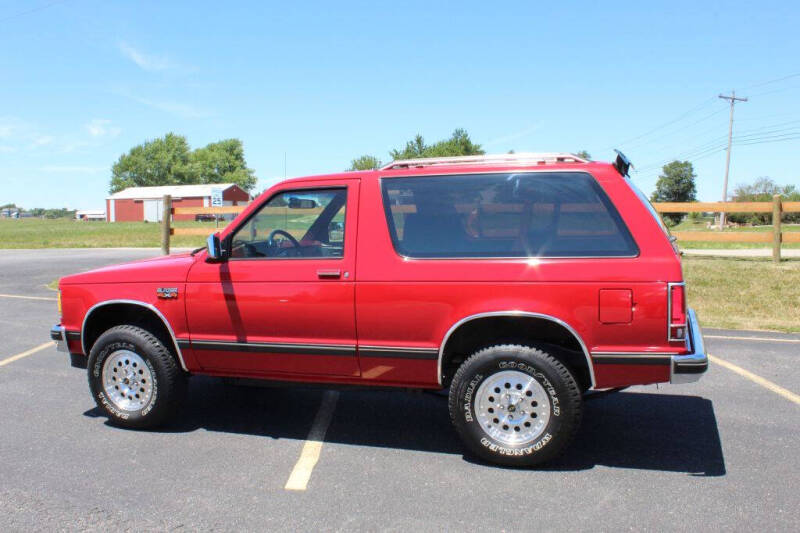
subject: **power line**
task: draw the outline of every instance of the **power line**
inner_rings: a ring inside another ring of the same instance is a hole
[[[767,81],[758,83],[745,87],[745,89],[750,89],[759,87],[775,83],[796,77],[800,77],[800,72],[798,72]]]
[[[725,108],[721,108],[697,120],[670,132],[668,132],[645,141],[637,143],[626,145],[626,151],[632,148],[647,146],[656,142],[659,140],[681,132],[686,130],[709,119],[714,116],[723,112]]]
[[[0,18],[0,22],[4,22],[16,18],[29,14],[47,9],[57,4],[62,3],[67,0],[56,0],[46,4],[42,5],[38,7],[24,11],[2,18]]]
[[[665,127],[676,123],[700,109],[704,107],[713,100],[713,97],[703,101],[702,103],[683,113],[676,118],[660,125],[644,133],[628,139],[618,143],[618,146],[622,146],[634,141],[645,137]]]

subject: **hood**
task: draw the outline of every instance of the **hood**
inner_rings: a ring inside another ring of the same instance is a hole
[[[190,267],[195,263],[195,258],[190,253],[185,253],[140,260],[104,267],[64,277],[60,281],[60,285],[110,283],[141,283],[145,282],[158,283],[185,283]]]

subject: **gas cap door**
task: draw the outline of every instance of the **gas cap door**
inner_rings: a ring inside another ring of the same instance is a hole
[[[626,324],[632,321],[633,302],[632,301],[632,291],[629,289],[599,289],[599,321],[604,324]]]

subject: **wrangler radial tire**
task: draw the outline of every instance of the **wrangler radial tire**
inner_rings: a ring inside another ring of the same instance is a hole
[[[452,381],[449,397],[450,418],[468,450],[486,461],[511,466],[532,466],[552,459],[562,452],[571,441],[580,425],[582,406],[581,390],[572,374],[560,361],[540,349],[519,345],[495,345],[476,352],[460,366]]]
[[[173,354],[158,338],[146,330],[132,325],[122,325],[111,328],[103,333],[92,346],[88,362],[88,379],[91,392],[99,408],[107,414],[114,425],[131,428],[147,428],[156,426],[166,421],[177,408],[185,393],[186,379]]]

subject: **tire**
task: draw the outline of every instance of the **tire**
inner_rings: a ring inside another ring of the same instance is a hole
[[[540,349],[519,345],[497,345],[480,350],[468,358],[458,369],[450,386],[449,407],[451,420],[465,445],[473,454],[486,461],[508,466],[531,466],[543,463],[556,457],[568,446],[580,425],[582,410],[581,390],[574,377],[560,361]]]
[[[121,325],[109,329],[98,338],[91,349],[88,364],[88,375],[89,387],[98,407],[108,415],[112,424],[128,428],[150,428],[162,424],[175,412],[185,393],[186,379],[171,351],[155,336],[146,330],[132,325]]]

